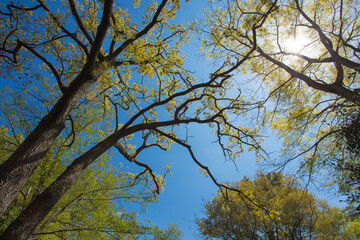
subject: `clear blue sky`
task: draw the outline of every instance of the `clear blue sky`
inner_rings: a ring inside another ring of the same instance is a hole
[[[204,202],[209,200],[215,195],[217,188],[210,178],[204,176],[199,173],[197,165],[193,162],[185,148],[174,145],[169,152],[156,151],[141,158],[152,162],[152,166],[169,161],[172,167],[172,175],[166,177],[165,191],[159,195],[159,202],[152,204],[147,208],[147,212],[139,212],[139,220],[148,219],[160,227],[165,227],[169,224],[177,224],[184,234],[184,239],[196,239],[193,235],[196,229],[194,222],[195,216],[201,216],[202,206]],[[189,127],[189,131],[193,137],[190,142],[192,149],[198,158],[203,164],[207,165],[219,181],[232,181],[242,179],[245,175],[252,176],[256,170],[254,156],[250,155],[245,155],[237,161],[238,172],[232,162],[225,162],[220,149],[215,143],[210,142],[214,140],[208,128],[195,126]]]
[[[166,228],[168,224],[177,224],[179,228],[184,234],[183,239],[188,240],[197,239],[195,235],[196,231],[195,217],[202,216],[202,205],[216,194],[217,188],[210,178],[202,176],[199,172],[198,167],[192,160],[188,152],[183,148],[174,144],[169,152],[165,152],[159,151],[147,152],[147,155],[141,156],[141,159],[146,161],[154,167],[158,166],[162,168],[166,162],[170,162],[172,175],[166,177],[165,191],[158,196],[159,202],[151,204],[146,208],[147,212],[139,212],[138,215],[139,220],[150,219],[155,225]],[[255,161],[254,155],[250,153],[246,153],[236,162],[237,169],[232,162],[226,162],[219,147],[216,143],[211,143],[215,140],[211,134],[211,130],[205,126],[191,125],[189,129],[190,136],[189,143],[197,157],[203,164],[207,165],[218,180],[223,182],[240,180],[245,176],[252,178],[259,169]],[[194,42],[189,43],[182,52],[187,56],[186,61],[186,67],[195,72],[196,76],[200,79],[206,79],[211,72],[212,63],[208,61],[201,55],[195,35]],[[202,9],[207,8],[208,6],[207,0],[192,0],[188,3],[182,3],[182,7],[175,20],[177,22],[185,22],[201,18],[203,13]],[[264,148],[268,152],[273,152],[270,157],[276,157],[280,147],[280,142],[274,137],[265,138]],[[339,200],[332,195],[321,194],[317,196],[330,200],[332,204],[337,204]],[[139,210],[136,206],[129,204],[130,209]],[[146,4],[145,0],[142,4]]]
[[[165,191],[158,196],[159,202],[151,204],[146,208],[147,212],[138,212],[138,220],[148,219],[156,225],[165,229],[170,224],[177,224],[179,228],[184,234],[183,239],[188,240],[195,239],[196,226],[194,222],[196,216],[201,216],[203,203],[210,200],[216,194],[217,188],[210,178],[204,176],[199,173],[198,167],[192,160],[186,149],[177,145],[173,145],[169,151],[165,152],[158,150],[146,151],[146,155],[141,155],[141,161],[144,161],[160,173],[163,167],[168,162],[170,162],[172,175],[166,177]],[[189,143],[198,160],[209,167],[213,174],[219,182],[234,181],[241,180],[244,176],[253,177],[258,167],[255,162],[254,155],[246,153],[241,158],[237,160],[237,169],[232,162],[226,162],[218,145],[214,143],[214,139],[209,128],[193,124],[189,126]],[[194,41],[190,43],[183,49],[183,53],[187,56],[186,63],[186,67],[190,70],[194,71],[196,76],[200,79],[206,80],[211,72],[212,63],[208,61],[201,55],[195,35]],[[207,0],[190,0],[188,4],[182,0],[182,7],[175,20],[180,23],[188,22],[202,17],[203,9],[208,7]],[[274,137],[266,139],[265,149],[269,152],[275,151],[274,157],[279,148],[279,144]],[[127,210],[140,210],[139,206],[134,204],[126,204]],[[114,158],[115,162],[120,157],[115,154]],[[126,167],[129,164],[125,161],[121,161]],[[142,4],[146,5],[149,1],[143,0]],[[124,3],[125,7],[129,3]]]
[[[128,210],[132,209],[138,211],[138,220],[148,219],[156,225],[165,228],[170,224],[177,224],[179,228],[184,234],[183,239],[195,239],[196,226],[194,222],[196,216],[201,216],[202,206],[205,201],[208,201],[216,194],[217,188],[210,178],[204,176],[199,173],[198,167],[192,160],[186,149],[177,145],[173,145],[169,151],[165,152],[158,150],[148,151],[141,156],[141,161],[145,161],[156,170],[157,165],[161,173],[162,167],[166,165],[166,162],[170,162],[172,175],[166,177],[165,191],[158,196],[159,202],[151,204],[146,208],[146,212],[141,212],[139,206],[132,204],[127,204]],[[215,139],[211,133],[211,129],[205,126],[194,125],[189,125],[189,142],[199,161],[208,166],[217,179],[222,182],[229,181],[241,180],[245,175],[250,177],[254,175],[256,168],[255,160],[253,154],[245,154],[237,163],[237,170],[233,162],[226,162],[218,145],[213,143]],[[211,67],[212,63],[206,60],[199,50],[199,44],[196,40],[196,35],[192,41],[184,47],[183,52],[186,57],[185,63],[188,69],[195,72],[195,75],[200,79],[206,80],[211,72]],[[207,8],[208,6],[207,0],[193,0],[188,3],[182,2],[182,7],[175,20],[176,22],[181,23],[189,22],[202,17],[203,13],[202,9]],[[146,4],[145,0],[142,4]]]
[[[166,177],[165,191],[158,196],[159,202],[151,204],[146,208],[146,212],[140,212],[140,207],[133,204],[127,204],[129,210],[138,210],[138,220],[148,219],[158,226],[165,228],[170,224],[177,224],[179,228],[184,234],[183,239],[197,239],[194,235],[196,228],[194,221],[196,216],[201,216],[202,212],[202,205],[216,194],[217,188],[210,178],[204,176],[199,173],[198,167],[192,160],[186,149],[174,144],[168,152],[156,151],[148,151],[141,156],[141,161],[145,161],[154,168],[159,168],[159,172],[167,162],[170,162],[172,175]],[[252,177],[257,169],[254,156],[253,154],[244,154],[242,158],[237,160],[237,169],[233,162],[226,162],[219,146],[214,142],[215,138],[212,136],[211,131],[208,127],[196,125],[190,125],[188,130],[189,132],[189,142],[199,161],[208,166],[218,181],[223,182],[240,180],[245,176]],[[199,50],[199,46],[196,35],[192,42],[186,45],[183,50],[186,57],[186,66],[189,70],[194,71],[196,76],[200,79],[206,80],[211,72],[212,63],[206,60]],[[190,22],[192,20],[201,18],[203,13],[202,9],[207,8],[208,6],[207,0],[193,0],[188,3],[182,3],[182,7],[175,20],[180,23]],[[146,4],[145,0],[142,4]]]

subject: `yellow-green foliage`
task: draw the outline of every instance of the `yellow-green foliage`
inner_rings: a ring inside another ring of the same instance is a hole
[[[205,204],[205,217],[196,219],[199,232],[203,237],[229,239],[282,239],[301,238],[306,239],[310,238],[323,239],[350,239],[358,234],[356,231],[357,220],[351,221],[344,212],[337,208],[328,206],[325,201],[316,198],[310,193],[306,191],[293,179],[289,177],[284,177],[279,173],[273,173],[266,175],[259,172],[253,182],[247,178],[233,184],[233,187],[241,191],[241,193],[233,191],[222,192],[218,191],[217,195],[209,202]]]
[[[359,59],[358,55],[359,29],[359,0],[305,1],[290,0],[282,1],[249,1],[211,1],[211,9],[205,12],[206,18],[199,27],[199,32],[205,35],[202,41],[202,50],[210,59],[214,58],[227,66],[231,66],[251,52],[249,58],[236,69],[241,73],[248,74],[251,81],[246,82],[259,93],[250,99],[262,101],[264,111],[258,115],[259,122],[271,128],[282,139],[284,164],[294,159],[301,159],[297,165],[307,174],[328,173],[319,169],[330,170],[339,185],[343,185],[345,176],[333,170],[337,159],[355,162],[346,149],[346,144],[339,136],[342,120],[346,118],[347,112],[358,111],[359,105]],[[241,78],[238,85],[244,84]],[[341,57],[341,62],[335,59]]]

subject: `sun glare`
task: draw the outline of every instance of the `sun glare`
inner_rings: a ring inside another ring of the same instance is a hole
[[[314,44],[313,40],[308,37],[306,33],[300,32],[298,32],[295,36],[289,37],[285,39],[282,46],[284,51],[288,52],[289,53],[299,53],[305,55],[309,57],[314,57],[318,54],[319,50],[315,43]]]
[[[309,40],[307,37],[300,35],[299,35],[295,37],[290,37],[286,39],[284,43],[285,51],[289,52],[298,53],[303,52],[301,51],[307,50],[307,46],[310,42],[310,38]]]
[[[285,51],[287,51],[297,53],[301,52],[302,49],[303,51],[306,46],[307,42],[305,38],[301,37],[297,37],[295,38],[288,38],[285,42]]]

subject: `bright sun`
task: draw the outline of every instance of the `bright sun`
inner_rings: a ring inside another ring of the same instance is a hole
[[[306,33],[302,32],[299,31],[295,36],[289,37],[285,39],[282,46],[283,46],[283,50],[289,53],[300,53],[309,57],[314,57],[318,54],[319,50],[315,43],[312,39],[310,39]]]
[[[300,51],[305,50],[306,46],[309,42],[309,39],[306,38],[301,36],[296,36],[298,37],[293,37],[286,39],[284,43],[285,48],[285,52],[286,51],[297,53],[302,52]]]
[[[306,46],[310,43],[310,39],[303,35],[301,34],[296,35],[298,36],[287,38],[284,42],[285,51],[297,53],[307,50],[308,47]]]

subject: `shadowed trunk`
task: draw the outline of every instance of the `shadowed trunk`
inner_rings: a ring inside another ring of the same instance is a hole
[[[173,120],[161,122],[144,123],[133,126],[126,129],[121,129],[111,135],[93,147],[88,151],[73,161],[61,175],[45,190],[36,197],[24,210],[16,220],[12,222],[0,237],[0,240],[25,240],[29,238],[37,227],[43,221],[46,216],[52,209],[55,205],[70,188],[81,175],[86,168],[92,163],[102,154],[113,146],[114,146],[117,141],[124,137],[139,131],[147,129],[152,129],[164,126],[170,126],[179,123],[185,123],[192,122],[189,120]],[[141,113],[136,114],[141,116]],[[154,103],[153,106],[158,104]],[[136,119],[137,115],[133,118]]]
[[[81,175],[86,168],[108,149],[115,144],[115,142],[122,136],[118,133],[112,135],[99,143],[87,152],[78,158],[74,160],[70,166],[44,191],[35,198],[24,210],[16,220],[12,222],[2,235],[0,236],[0,240],[25,240],[29,238],[37,227],[61,198],[70,188]]]
[[[91,79],[80,86],[69,88],[66,92],[48,114],[44,117],[33,131],[8,159],[0,166],[0,190],[1,194],[0,199],[0,216],[2,216],[12,201],[27,181],[41,161],[46,155],[48,151],[64,127],[65,125],[65,121],[71,110],[89,87],[95,82],[95,79]]]
[[[97,61],[100,50],[110,24],[110,18],[112,11],[113,0],[106,0],[104,6],[104,10],[102,18],[98,28],[97,33],[86,63],[80,74],[74,79],[63,95],[51,110],[40,122],[32,132],[10,157],[0,166],[0,218],[21,189],[43,159],[62,130],[65,125],[65,121],[73,107],[75,106],[79,99],[83,97],[85,93],[102,73],[95,70],[98,65]]]

